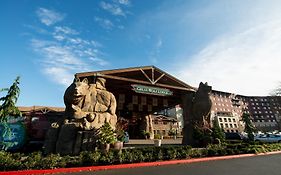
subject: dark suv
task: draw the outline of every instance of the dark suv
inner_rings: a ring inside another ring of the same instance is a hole
[[[226,140],[246,140],[247,138],[240,133],[225,133],[225,136]]]

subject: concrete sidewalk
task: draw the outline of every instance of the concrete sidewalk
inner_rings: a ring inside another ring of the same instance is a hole
[[[126,148],[129,147],[141,147],[154,146],[154,140],[152,139],[153,140],[147,139],[131,139],[130,138],[129,143],[124,143],[124,147]],[[182,141],[182,138],[179,138],[175,139],[162,139],[162,144],[163,146],[174,145],[181,145]]]

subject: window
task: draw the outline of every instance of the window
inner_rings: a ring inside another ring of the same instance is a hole
[[[228,119],[224,118],[224,122],[227,122],[227,120]]]
[[[231,118],[228,118],[228,121],[231,122]]]
[[[219,118],[219,122],[222,122],[222,118]]]
[[[233,118],[233,122],[236,122],[235,118],[234,120]]]
[[[230,124],[230,127],[233,128],[233,126],[234,125]]]
[[[237,128],[237,124],[234,124],[234,127]]]
[[[228,128],[228,124],[225,124],[225,127]]]

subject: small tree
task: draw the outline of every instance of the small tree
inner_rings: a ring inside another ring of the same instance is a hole
[[[249,114],[245,113],[243,113],[242,118],[243,122],[245,123],[245,127],[244,131],[247,133],[249,141],[254,141],[254,134],[253,134],[256,130],[256,129],[251,120],[251,116]]]
[[[214,141],[218,140],[219,144],[220,143],[225,141],[225,135],[223,130],[224,129],[220,127],[219,124],[219,123],[217,119],[214,119],[213,122],[212,132],[212,136]]]
[[[0,92],[7,91],[8,91],[6,96],[0,98],[0,102],[3,101],[3,102],[0,106],[0,123],[4,126],[3,131],[1,134],[1,138],[5,138],[6,137],[10,138],[12,137],[11,133],[12,135],[11,129],[8,124],[8,120],[12,117],[16,117],[15,118],[23,116],[19,110],[15,105],[18,99],[20,91],[19,85],[19,81],[20,77],[18,76],[10,88],[6,88],[0,89]],[[13,145],[10,144],[12,143],[9,143],[2,141],[1,144],[4,145],[4,149],[6,149]]]
[[[281,96],[281,81],[279,85],[279,86],[270,93],[270,95],[275,96]]]
[[[7,122],[9,118],[9,117],[13,116],[14,117],[21,117],[22,115],[18,108],[15,105],[18,99],[20,91],[19,85],[19,81],[20,77],[17,77],[12,85],[9,89],[7,88],[1,89],[1,91],[8,91],[7,95],[1,98],[0,97],[0,101],[4,101],[3,102],[0,107],[0,122]]]

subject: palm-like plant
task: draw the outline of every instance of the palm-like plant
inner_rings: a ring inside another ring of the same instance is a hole
[[[107,121],[99,130],[98,133],[98,139],[97,141],[101,144],[111,144],[115,142],[116,142],[116,137],[114,131]]]

